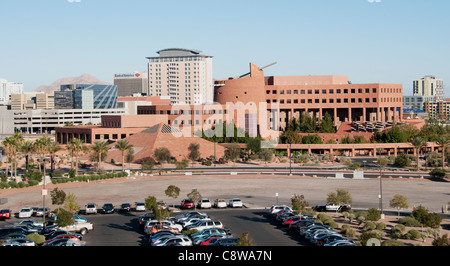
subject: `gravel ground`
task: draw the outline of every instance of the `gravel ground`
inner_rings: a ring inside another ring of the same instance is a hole
[[[240,197],[248,208],[264,208],[276,203],[290,204],[290,198],[295,194],[304,195],[306,200],[312,205],[325,203],[328,193],[334,192],[338,189],[345,189],[352,195],[354,208],[362,208],[379,207],[380,179],[353,179],[319,178],[298,176],[241,174],[234,176],[230,175],[214,176],[210,175],[176,176],[135,176],[99,181],[66,183],[62,184],[48,184],[46,188],[50,191],[56,187],[63,190],[67,193],[73,193],[77,199],[78,204],[82,209],[87,202],[94,202],[100,205],[106,202],[111,202],[117,205],[124,202],[142,201],[148,196],[154,196],[159,200],[166,201],[169,205],[178,204],[193,189],[197,189],[203,196],[211,199],[220,198],[229,199],[235,197]],[[411,211],[414,206],[423,205],[432,212],[441,212],[443,207],[450,201],[450,182],[435,182],[424,179],[395,179],[383,178],[382,182],[383,208],[389,211],[389,202],[396,193],[407,197]],[[26,188],[0,190],[0,197],[9,199],[1,208],[9,208],[14,212],[18,212],[23,206],[42,206],[41,186]],[[180,196],[176,199],[167,197],[164,192],[169,185],[177,185],[180,189]],[[53,209],[58,206],[51,206],[50,196],[46,196],[46,205]]]

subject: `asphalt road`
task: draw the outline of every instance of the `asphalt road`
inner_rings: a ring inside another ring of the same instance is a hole
[[[225,227],[230,229],[233,236],[239,237],[245,232],[249,232],[250,238],[252,238],[254,246],[289,246],[310,245],[296,234],[280,226],[270,217],[266,216],[267,211],[263,209],[232,209],[229,208],[221,210],[212,209],[200,210],[205,212],[213,218],[221,220]],[[129,213],[102,214],[90,215],[81,215],[94,224],[94,230],[89,232],[84,238],[87,246],[145,246],[147,242],[147,238],[138,224],[138,218],[142,213],[133,211]],[[173,213],[174,217],[181,213]]]

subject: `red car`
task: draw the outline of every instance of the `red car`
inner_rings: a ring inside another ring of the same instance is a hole
[[[0,211],[0,219],[10,219],[11,217],[11,210],[7,209],[3,209],[1,210]]]
[[[300,216],[295,216],[287,218],[285,221],[284,220],[282,224],[287,226],[290,225],[290,224],[300,220]]]
[[[49,243],[58,239],[71,239],[71,240],[79,242],[80,240],[79,238],[74,235],[67,234],[69,235],[60,235],[52,239],[46,241],[42,244],[49,244]]]
[[[193,202],[194,201],[192,201],[189,199],[184,199],[183,201],[182,199],[181,205],[182,209],[193,209],[195,206]]]
[[[216,240],[229,237],[226,235],[213,235],[209,237],[200,242],[200,246],[205,246],[211,243],[214,243]]]

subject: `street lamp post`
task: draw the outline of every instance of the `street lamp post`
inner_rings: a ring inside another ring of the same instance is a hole
[[[382,166],[379,161],[378,165],[379,164],[380,169],[380,173],[379,180],[380,178],[379,187],[379,192],[380,190],[379,198],[379,202],[380,208],[381,218],[384,218],[383,210],[383,206],[382,189]],[[380,155],[382,150],[380,147],[379,149],[379,153]]]
[[[292,140],[290,140],[289,143],[289,164],[290,162],[289,170],[290,168],[289,173],[289,175],[292,175],[292,163],[291,156],[292,152],[291,148]]]

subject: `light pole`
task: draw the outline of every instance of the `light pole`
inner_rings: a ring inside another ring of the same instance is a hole
[[[381,162],[378,162],[378,164],[380,168],[380,177],[379,188],[380,192],[379,197],[379,201],[381,217],[382,219],[384,218],[383,209],[383,205],[382,200],[383,202],[382,195],[382,167]],[[380,147],[379,149],[379,153],[380,155],[382,150]]]
[[[289,164],[290,162],[289,170],[290,168],[289,173],[290,177],[292,174],[292,163],[291,156],[292,152],[291,148],[292,140],[289,140]]]

